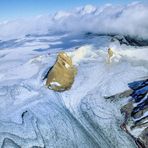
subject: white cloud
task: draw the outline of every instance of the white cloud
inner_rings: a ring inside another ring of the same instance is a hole
[[[49,16],[38,16],[36,17],[35,17],[31,19],[19,19],[11,21],[7,21],[0,23],[0,39],[9,39],[22,37],[28,34],[35,34],[33,33],[41,34],[49,31],[48,30],[48,29],[51,21],[49,20],[51,20]]]
[[[89,32],[87,31],[98,33],[108,33],[128,35],[142,37],[140,38],[148,39],[148,6],[140,3],[133,3],[125,6],[117,5],[116,6],[109,4],[105,5],[101,7],[95,7],[91,5],[88,5],[84,7],[80,7],[68,12],[62,11],[57,12],[55,15],[45,16],[36,17],[31,19],[10,21],[11,22],[0,23],[0,39],[4,39],[15,38],[22,36],[26,34],[37,33],[37,34],[48,33],[48,31],[66,31],[78,33],[83,31],[84,32]]]

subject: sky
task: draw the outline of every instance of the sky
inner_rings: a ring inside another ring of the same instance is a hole
[[[71,9],[75,7],[83,6],[89,4],[95,5],[97,6],[102,5],[107,3],[116,4],[126,4],[136,1],[134,0],[0,0],[0,21],[7,20],[11,20],[19,18],[25,18],[40,15],[48,14],[53,13],[59,10],[67,10]],[[146,3],[147,3],[148,0],[138,0]]]

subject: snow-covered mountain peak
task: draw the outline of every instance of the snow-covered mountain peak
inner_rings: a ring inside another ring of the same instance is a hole
[[[63,18],[66,18],[70,16],[71,14],[71,13],[64,11],[59,11],[55,13],[54,18],[54,19],[58,21],[59,20]]]
[[[90,14],[94,13],[97,9],[95,6],[91,5],[87,5],[83,7],[82,7],[80,11],[80,14],[83,15]]]

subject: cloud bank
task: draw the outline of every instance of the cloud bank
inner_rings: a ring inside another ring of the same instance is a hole
[[[59,31],[75,33],[86,32],[100,33],[111,34],[116,34],[129,35],[133,37],[138,37],[144,39],[148,39],[148,5],[144,5],[141,3],[131,3],[133,4],[123,5],[125,6],[119,5],[114,5],[108,4],[103,6],[97,7],[90,5],[89,5],[82,7],[76,8],[70,11],[60,11],[54,14],[45,16],[39,16],[29,19],[23,19],[11,21],[3,22],[0,23],[0,40],[5,39],[9,39],[22,37],[26,35],[27,34],[46,34],[49,32],[57,32]]]

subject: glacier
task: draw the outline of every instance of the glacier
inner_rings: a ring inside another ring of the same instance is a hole
[[[118,147],[137,147],[131,137],[123,132],[120,126],[124,119],[123,115],[120,112],[121,105],[125,104],[125,100],[119,100],[116,102],[112,102],[104,99],[104,96],[109,96],[123,91],[128,89],[128,83],[138,79],[142,77],[146,77],[148,73],[147,64],[147,52],[146,47],[142,47],[136,48],[118,44],[114,42],[109,42],[111,37],[107,36],[97,36],[93,38],[88,38],[84,36],[80,39],[77,39],[77,36],[72,36],[66,35],[52,36],[43,36],[27,37],[16,40],[10,45],[11,41],[4,42],[2,47],[0,50],[1,63],[0,68],[0,98],[1,102],[0,107],[0,141],[1,147],[55,147]],[[56,60],[56,56],[59,51],[64,51],[71,55],[74,62],[77,67],[78,71],[74,84],[70,90],[61,93],[55,92],[46,88],[43,79],[46,73]],[[121,53],[119,58],[110,64],[107,64],[106,59],[108,46],[113,46],[117,53]],[[141,59],[140,58],[138,53],[142,51],[145,53]],[[68,44],[66,40],[71,43],[71,48]],[[53,47],[50,49],[50,42]],[[9,46],[4,47],[4,45],[9,45]],[[60,44],[62,48],[59,49]]]
[[[48,28],[52,27],[45,20],[43,23],[43,30],[38,32],[32,27],[26,30],[21,26],[20,30],[13,32],[19,25],[14,22],[5,22],[0,24],[0,26],[8,28],[12,26],[8,31],[4,37],[3,29],[0,29],[1,34],[0,37],[0,102],[0,147],[5,148],[57,148],[120,148],[136,148],[137,146],[133,138],[120,127],[123,122],[125,117],[119,110],[128,102],[128,98],[113,100],[105,99],[105,96],[111,96],[125,91],[129,89],[128,84],[135,81],[143,78],[147,78],[148,74],[148,46],[133,46],[125,44],[120,44],[119,40],[113,40],[114,36],[107,34],[86,34],[85,30],[91,31],[89,25],[83,30],[76,33],[70,32],[72,28],[69,16],[73,15],[75,21],[78,23],[78,18],[72,14],[62,13],[63,14],[54,16],[54,20],[58,19],[59,23],[56,27],[61,27],[60,22],[67,22],[68,31],[63,30],[59,31],[57,28],[52,31]],[[71,89],[63,92],[56,92],[46,88],[44,78],[48,71],[53,65],[60,50],[64,51],[71,57],[78,71]],[[113,6],[108,5],[103,8],[97,9],[91,6],[77,9],[77,13],[84,15],[84,21],[81,25],[87,22],[89,18],[93,18],[104,11],[109,7],[114,8]],[[117,9],[123,10],[127,14],[133,7],[137,10],[144,8],[145,6],[138,3]],[[107,64],[107,52],[108,46],[112,48],[116,54],[111,63]],[[120,34],[121,27],[115,30],[116,34]],[[139,35],[141,33],[134,34],[132,30],[131,36]],[[141,37],[146,39],[147,32]],[[129,31],[125,29],[121,36]],[[39,23],[35,29],[41,28]],[[105,19],[101,14],[100,19]],[[148,10],[145,8],[143,14]],[[24,31],[20,34],[22,28]],[[141,18],[145,19],[146,15]],[[104,28],[105,32],[109,32]],[[46,16],[48,18],[47,21],[51,19]],[[115,26],[110,27],[114,28]]]

